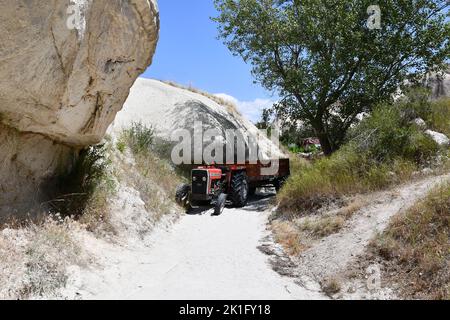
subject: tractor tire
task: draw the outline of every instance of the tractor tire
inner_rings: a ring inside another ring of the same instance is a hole
[[[250,187],[249,190],[249,196],[254,196],[256,193],[257,188],[255,187]]]
[[[178,187],[176,191],[175,199],[178,205],[179,205],[182,207],[186,208],[189,200],[189,195],[191,191],[191,186],[187,184],[183,184]]]
[[[274,186],[277,193],[279,193],[282,188],[286,182],[287,179],[285,178],[279,178],[281,179],[277,179],[274,183]]]
[[[247,176],[245,172],[238,172],[233,175],[231,183],[231,199],[234,206],[239,208],[243,207],[247,204],[248,200],[249,192],[249,186]]]
[[[214,216],[218,216],[222,214],[224,210],[227,198],[227,195],[222,193],[223,194],[220,194],[217,200],[214,211]]]

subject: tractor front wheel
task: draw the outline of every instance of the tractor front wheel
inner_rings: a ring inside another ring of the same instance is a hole
[[[186,208],[189,200],[189,195],[191,191],[191,186],[187,184],[182,184],[184,185],[181,185],[177,188],[176,193],[175,199],[178,205],[179,205],[182,207]]]
[[[221,215],[223,213],[225,206],[227,198],[227,195],[222,193],[223,194],[220,194],[218,198],[215,206],[214,215],[217,216]]]
[[[238,172],[233,175],[231,183],[231,198],[234,205],[234,206],[239,207],[237,208],[243,207],[247,204],[248,200],[249,190],[249,186],[247,176],[245,172]]]

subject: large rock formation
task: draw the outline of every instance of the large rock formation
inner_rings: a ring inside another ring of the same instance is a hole
[[[157,137],[170,144],[176,144],[180,141],[172,133],[182,130],[188,130],[192,139],[192,149],[197,148],[194,144],[194,124],[201,121],[203,133],[210,129],[217,129],[220,133],[215,141],[227,143],[226,131],[231,130],[242,133],[248,137],[256,138],[262,160],[287,157],[279,147],[274,144],[259,131],[251,122],[240,115],[235,108],[226,101],[221,101],[210,94],[203,94],[174,85],[151,79],[139,78],[132,88],[129,96],[123,108],[118,114],[110,130],[112,134],[117,136],[122,130],[131,126],[133,122],[140,122],[155,129]],[[203,136],[203,147],[211,146],[212,140]],[[246,151],[248,157],[248,143]]]
[[[138,76],[150,65],[158,38],[159,24],[158,8],[154,0],[64,0],[52,1],[30,0],[0,0],[0,115],[1,125],[0,130],[1,158],[0,180],[1,186],[0,207],[10,206],[17,208],[17,204],[25,204],[43,180],[59,169],[66,169],[78,149],[101,141],[108,127],[128,96],[130,88]]]
[[[434,99],[438,99],[442,97],[450,97],[450,64],[447,68],[447,70],[438,74],[437,73],[433,73],[427,76],[425,80],[425,85],[431,89],[432,97]]]

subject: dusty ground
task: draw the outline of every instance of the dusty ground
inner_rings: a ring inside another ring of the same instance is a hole
[[[96,299],[323,299],[324,295],[316,291],[302,287],[292,278],[282,276],[271,268],[270,259],[260,248],[265,246],[278,247],[271,242],[267,226],[270,196],[260,195],[245,209],[227,209],[220,217],[213,217],[210,210],[184,216],[171,227],[155,231],[145,242],[148,246],[140,245],[116,247],[105,243],[99,247],[97,240],[96,250],[98,255],[102,256],[98,266],[89,270],[73,269],[69,285],[64,294],[69,298]]]
[[[352,299],[391,299],[396,298],[395,292],[388,286],[377,288],[371,291],[367,289],[367,278],[371,277],[370,273],[364,274],[354,274],[357,269],[356,263],[363,256],[367,246],[377,233],[382,232],[387,226],[391,217],[411,206],[416,202],[427,195],[430,190],[441,183],[450,179],[450,174],[429,177],[397,187],[389,191],[378,192],[370,195],[365,199],[368,204],[362,208],[349,220],[341,231],[317,241],[308,249],[301,254],[294,262],[298,267],[294,273],[299,277],[307,277],[313,279],[317,282],[322,282],[330,279],[340,287],[340,293],[334,296],[335,298]],[[380,276],[382,281],[383,274],[381,270]]]
[[[390,285],[382,282],[382,286],[370,291],[367,287],[367,279],[370,275],[357,267],[370,241],[387,226],[391,217],[412,205],[427,194],[433,187],[450,178],[449,174],[420,179],[390,190],[368,195],[364,206],[350,218],[339,232],[315,241],[298,258],[289,258],[280,245],[276,244],[268,226],[268,220],[271,214],[273,194],[258,194],[245,209],[227,208],[220,217],[211,216],[212,210],[197,210],[174,221],[169,215],[164,223],[141,241],[125,239],[119,244],[93,238],[85,234],[78,239],[96,258],[97,264],[88,268],[73,267],[70,272],[69,284],[61,295],[70,299],[270,299],[324,299],[328,297],[321,291],[325,279],[332,280],[330,287],[340,289],[338,293],[330,296],[340,299],[396,299],[397,295]]]

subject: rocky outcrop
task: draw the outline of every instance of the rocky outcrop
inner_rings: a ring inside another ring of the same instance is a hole
[[[450,97],[450,66],[448,66],[447,70],[438,74],[434,73],[427,76],[425,81],[425,85],[431,89],[432,97],[434,99],[438,99],[442,97]]]
[[[83,146],[99,142],[116,114],[121,108],[128,95],[129,89],[138,75],[142,73],[150,63],[158,36],[158,17],[155,4],[146,0],[95,0],[75,1],[76,5],[70,8],[70,1],[58,1],[22,0],[18,1],[0,0],[0,25],[2,32],[0,36],[0,110],[3,123],[20,131],[38,133],[56,141],[75,146]],[[85,21],[80,25],[70,25],[70,19]],[[75,14],[66,13],[71,10]],[[80,18],[76,17],[78,11]]]
[[[64,0],[52,1],[30,0],[0,0],[0,86],[0,134],[2,167],[0,173],[1,188],[0,207],[7,203],[13,206],[29,198],[24,189],[34,190],[45,177],[53,174],[57,168],[65,168],[71,163],[71,155],[80,148],[100,142],[110,124],[128,96],[130,88],[136,79],[151,63],[158,38],[159,24],[158,8],[154,0]]]
[[[192,139],[192,150],[196,149],[194,133],[194,125],[201,121],[203,133],[210,129],[217,129],[220,134],[216,137],[215,141],[227,143],[226,131],[231,130],[242,133],[247,136],[257,139],[259,150],[263,159],[283,158],[287,157],[281,149],[264,136],[260,132],[249,120],[244,118],[232,105],[225,101],[221,103],[214,95],[203,94],[198,90],[190,90],[174,85],[151,79],[139,78],[131,89],[130,95],[123,108],[118,114],[110,130],[112,134],[117,136],[124,129],[128,128],[134,122],[140,122],[155,129],[156,135],[165,142],[175,144],[179,142],[178,138],[173,136],[174,132],[181,130],[189,131]],[[203,147],[211,146],[211,140],[203,135]],[[248,156],[248,143],[246,150]]]
[[[17,130],[0,124],[0,142],[1,146],[0,155],[0,160],[1,164],[0,171],[0,222],[5,218],[22,216],[28,213],[27,211],[34,207],[38,208],[42,199],[42,195],[38,188],[45,178],[59,173],[63,173],[70,168],[70,165],[76,155],[76,150],[64,145],[55,142],[41,135],[30,133],[22,133]]]

